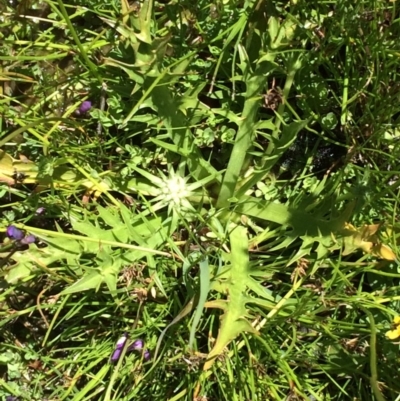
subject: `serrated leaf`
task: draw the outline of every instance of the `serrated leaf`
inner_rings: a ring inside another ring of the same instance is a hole
[[[61,255],[64,254],[65,258],[66,256],[72,254],[78,255],[82,252],[82,248],[79,242],[70,238],[58,237],[51,239],[45,236],[37,236],[43,239],[48,245],[55,249],[57,249],[61,252],[57,255]]]
[[[113,241],[115,241],[123,243],[131,242],[130,239],[129,233],[126,226],[122,223],[120,226],[113,229],[110,232]],[[138,241],[134,241],[138,244],[141,245]]]
[[[125,205],[121,205],[120,210],[120,211],[124,225],[124,227],[131,240],[131,241],[135,241],[138,245],[142,246],[146,246],[146,244],[144,240],[143,239],[143,232],[133,227],[132,222],[132,213]]]
[[[122,222],[120,217],[117,211],[109,206],[108,208],[105,208],[99,205],[98,204],[97,209],[99,215],[104,221],[107,225],[114,228],[119,227],[121,226]]]
[[[268,221],[272,221],[286,227],[291,227],[293,230],[286,234],[289,238],[281,240],[288,245],[296,239],[301,238],[303,243],[295,256],[290,260],[289,264],[293,263],[312,251],[314,243],[318,243],[317,254],[319,259],[326,256],[328,252],[338,248],[338,244],[335,240],[334,235],[336,233],[342,234],[345,229],[345,223],[349,218],[354,210],[355,202],[349,202],[343,211],[335,218],[328,220],[322,216],[325,214],[323,210],[318,213],[309,213],[304,211],[304,208],[291,208],[282,204],[271,202],[266,202],[261,199],[250,197],[245,197],[236,207],[236,212]],[[278,244],[275,249],[281,248]]]
[[[19,280],[21,280],[29,276],[31,272],[40,267],[47,267],[54,262],[65,259],[71,255],[68,251],[59,248],[49,243],[49,246],[42,248],[37,248],[36,244],[31,244],[28,250],[15,252],[10,258],[16,262],[16,264],[10,267],[6,277],[7,282],[14,283]],[[76,253],[73,257],[77,258]]]
[[[92,289],[97,289],[101,284],[103,280],[103,277],[99,271],[93,271],[83,277],[72,285],[67,288],[63,291],[62,291],[60,295],[64,295],[69,294],[86,291]]]
[[[6,281],[10,284],[14,284],[21,280],[22,280],[30,276],[33,267],[32,264],[26,263],[27,264],[17,263],[10,268],[5,277]]]
[[[118,258],[114,259],[111,255],[111,251],[108,247],[104,247],[99,253],[96,258],[102,277],[102,281],[106,284],[110,292],[112,293],[116,291],[117,277],[121,267],[123,263],[123,258]]]
[[[241,226],[237,226],[232,229],[230,236],[231,247],[230,264],[229,268],[225,270],[224,275],[225,286],[229,295],[229,299],[225,301],[219,302],[218,306],[224,308],[224,313],[221,318],[221,323],[217,338],[213,348],[208,355],[207,360],[204,366],[204,370],[211,368],[217,356],[221,354],[226,346],[241,333],[246,332],[258,333],[247,319],[252,317],[247,309],[247,303],[255,301],[247,294],[249,282],[252,287],[254,283],[250,275],[251,271],[249,262],[247,229]],[[206,306],[214,306],[211,302]]]
[[[82,220],[80,221],[73,221],[72,225],[75,230],[91,238],[99,239],[97,240],[102,241],[117,241],[125,243],[128,239],[128,235],[126,227],[123,225],[121,225],[115,229],[105,230],[95,225],[89,220]],[[93,245],[88,244],[90,243],[85,243],[85,247],[90,247],[88,248],[93,249]],[[98,249],[99,244],[95,244]]]
[[[97,254],[96,259],[97,263],[98,261],[99,266],[106,266],[113,265],[114,260],[113,259],[111,255],[111,248],[108,246],[103,246],[99,251]]]
[[[272,153],[263,157],[262,163],[263,163],[262,167],[257,170],[250,179],[247,179],[246,181],[237,192],[236,196],[242,200],[247,191],[259,182],[262,181],[266,174],[268,173],[295,141],[299,132],[308,124],[308,120],[303,120],[299,121],[296,121],[284,126],[281,135],[279,139],[274,139],[275,145]]]
[[[116,291],[117,282],[118,276],[117,277],[118,270],[109,270],[111,271],[102,272],[103,276],[103,280],[106,284],[110,292],[113,293]]]
[[[90,221],[86,220],[82,220],[80,221],[72,221],[72,223],[73,229],[89,237],[94,238],[105,240],[114,240],[112,235],[110,235],[112,230],[108,231],[104,230],[93,225]]]
[[[141,5],[140,11],[138,16],[133,16],[133,24],[136,29],[140,30],[140,33],[136,34],[137,38],[142,41],[148,44],[152,44],[151,31],[152,18],[153,0],[145,0]]]

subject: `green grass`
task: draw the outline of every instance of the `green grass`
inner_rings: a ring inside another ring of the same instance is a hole
[[[15,396],[20,400],[197,400],[259,401],[264,400],[399,400],[399,342],[386,337],[400,311],[400,269],[397,256],[399,181],[399,13],[397,3],[382,0],[348,1],[205,1],[133,2],[108,0],[30,1],[0,2],[0,81],[0,180],[2,244],[0,286],[0,397]],[[36,237],[35,244],[23,245],[5,235],[10,224]],[[118,363],[109,363],[116,342],[126,332],[129,337]],[[136,338],[145,341],[142,351],[131,352],[127,348]],[[84,100],[93,103],[90,111],[78,113]]]

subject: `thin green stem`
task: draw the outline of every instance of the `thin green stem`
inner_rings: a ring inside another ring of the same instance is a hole
[[[98,80],[102,84],[103,80],[101,76],[98,72],[96,65],[89,59],[85,50],[72,24],[63,2],[62,0],[56,0],[59,6],[64,19],[77,46],[79,50],[80,55],[92,73]]]
[[[373,316],[369,310],[365,308],[360,308],[365,312],[369,319],[370,327],[371,331],[370,342],[370,368],[371,374],[370,379],[371,387],[375,396],[378,401],[386,401],[385,397],[384,397],[379,388],[378,379],[377,361],[376,348],[377,343],[376,336],[376,329],[375,322]]]
[[[350,51],[348,46],[346,46],[346,56],[345,73],[343,81],[343,92],[342,96],[341,115],[341,125],[344,126],[346,125],[347,117],[348,113],[347,111],[348,99],[349,77],[350,62],[350,58],[349,53]]]

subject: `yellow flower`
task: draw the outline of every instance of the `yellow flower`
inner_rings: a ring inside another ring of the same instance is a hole
[[[386,336],[391,340],[398,339],[396,338],[400,337],[400,316],[398,316],[393,319],[394,326],[395,324],[396,326],[394,329],[387,332],[386,331]]]
[[[396,338],[400,337],[400,327],[399,325],[396,329],[386,332],[386,336],[391,340],[398,339]]]

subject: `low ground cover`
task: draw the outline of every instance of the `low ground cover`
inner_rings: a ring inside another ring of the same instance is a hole
[[[110,0],[22,1],[1,2],[0,31],[1,48],[0,139],[1,247],[0,396],[10,400],[292,400],[396,400],[400,391],[399,377],[400,297],[398,256],[399,120],[399,13],[395,1],[202,1]]]

